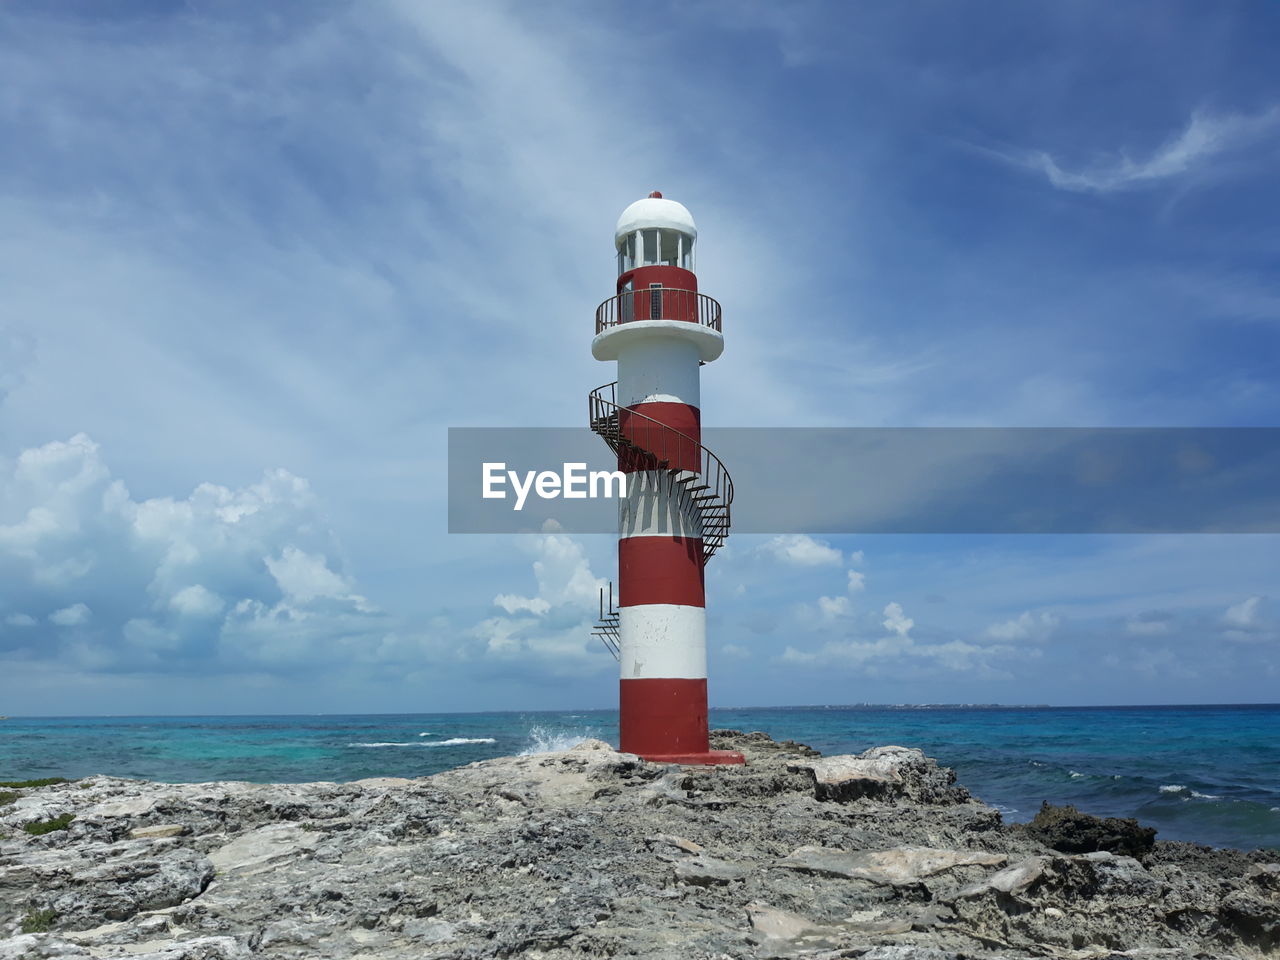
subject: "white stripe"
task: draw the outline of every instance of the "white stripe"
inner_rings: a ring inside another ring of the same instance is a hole
[[[619,498],[619,523],[620,537],[653,536],[698,538],[702,536],[701,519],[690,498],[678,496],[682,490],[668,471],[639,471],[627,475],[626,496]],[[690,471],[681,471],[682,476],[692,475]]]
[[[622,407],[645,402],[674,402],[699,407],[699,356],[696,344],[680,339],[665,337],[648,337],[643,339],[637,338],[620,351],[618,358],[618,376],[617,401]]]
[[[620,618],[620,675],[622,679],[683,678],[690,679],[706,679],[705,622],[705,608],[671,604],[642,604],[622,607]]]
[[[595,359],[603,361],[618,360],[621,354],[639,341],[655,338],[682,340],[694,344],[702,361],[711,362],[723,354],[724,340],[722,333],[699,323],[673,320],[638,320],[617,324],[594,336],[592,343],[592,352]]]

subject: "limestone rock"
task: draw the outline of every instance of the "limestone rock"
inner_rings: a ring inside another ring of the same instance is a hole
[[[663,834],[660,834],[645,838],[645,842],[652,848],[673,850],[685,855],[696,855],[704,853],[705,849],[702,845],[682,837]]]
[[[587,738],[582,741],[571,748],[569,752],[573,754],[606,752],[609,753],[615,753],[614,748],[609,744],[601,740],[594,738]]]
[[[446,921],[434,919],[408,921],[402,929],[402,933],[416,943],[430,944],[446,942],[455,938],[457,930],[457,925]]]
[[[918,749],[898,746],[875,747],[857,755],[843,755],[794,763],[790,769],[807,772],[812,778],[816,799],[843,802],[866,798],[893,802],[904,800],[930,804],[951,804],[963,802],[969,798],[968,791],[955,784],[955,773],[949,769],[940,767]]]
[[[1028,858],[1003,869],[987,878],[963,888],[957,895],[962,898],[976,897],[992,891],[1010,894],[1021,894],[1043,877],[1048,858],[1036,856]]]
[[[916,883],[927,877],[961,866],[997,866],[1007,862],[1006,855],[981,852],[947,850],[922,847],[902,847],[879,851],[864,851],[852,852],[816,846],[803,846],[776,862],[776,866],[811,873],[865,880],[878,884],[897,885]]]
[[[1054,806],[1045,801],[1035,818],[1024,827],[1029,836],[1062,853],[1081,853],[1105,851],[1138,857],[1149,853],[1153,847],[1157,831],[1153,828],[1143,827],[1133,818],[1102,818],[1083,813],[1072,806]]]
[[[207,858],[193,850],[153,846],[144,841],[128,841],[95,847],[82,853],[59,849],[35,852],[0,869],[0,902],[11,903],[23,913],[32,910],[54,910],[58,929],[89,929],[107,921],[130,919],[142,911],[172,906],[199,895],[213,877],[213,867]]]
[[[792,940],[806,934],[820,932],[822,927],[795,913],[776,908],[760,903],[751,903],[746,908],[750,925],[764,937],[773,939]]]
[[[749,867],[713,857],[704,854],[676,863],[674,870],[677,879],[686,883],[701,886],[708,886],[714,884],[726,884],[731,881],[741,879],[751,872]]]
[[[1276,951],[1280,880],[1274,853],[1245,853],[1161,841],[1139,858],[1105,850],[1053,855],[1024,829],[1004,827],[996,811],[969,797],[950,772],[918,752],[897,746],[825,761],[800,746],[727,731],[717,733],[716,747],[745,752],[747,766],[674,769],[593,744],[562,752],[488,760],[427,778],[372,778],[348,784],[152,783],[104,776],[33,790],[0,808],[0,960],[142,957],[152,960],[386,960],[642,956],[691,960],[786,956],[872,960],[1100,960],[1104,957],[1255,960]],[[37,837],[20,830],[22,823],[66,812],[76,816],[69,829]],[[23,924],[49,930],[22,935]]]
[[[188,828],[181,824],[162,824],[151,826],[132,828],[129,835],[131,839],[159,839],[178,836],[186,832]]]
[[[78,945],[56,936],[41,934],[27,934],[0,941],[0,960],[88,960],[99,957],[127,957],[131,960],[246,960],[252,955],[248,947],[233,937],[198,937],[185,940],[159,940],[132,945],[127,949],[95,948]]]
[[[315,848],[321,841],[314,833],[304,832],[298,824],[285,823],[267,825],[237,838],[215,850],[208,857],[219,874],[254,872],[268,869],[276,862],[298,856]]]

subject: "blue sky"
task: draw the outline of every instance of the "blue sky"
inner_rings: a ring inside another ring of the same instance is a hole
[[[688,204],[700,224],[700,286],[724,304],[727,351],[702,377],[705,422],[725,426],[1276,426],[1279,415],[1280,77],[1274,70],[1280,8],[1262,3],[692,3],[624,4],[404,3],[6,3],[0,10],[0,220],[0,709],[7,713],[350,712],[611,706],[616,665],[589,635],[597,585],[615,572],[609,537],[447,535],[444,442],[448,426],[578,426],[587,390],[614,375],[589,355],[593,306],[613,291],[612,223],[624,205],[656,188]],[[708,569],[712,703],[965,702],[1139,703],[1275,700],[1280,684],[1280,541],[1274,536],[735,537]]]

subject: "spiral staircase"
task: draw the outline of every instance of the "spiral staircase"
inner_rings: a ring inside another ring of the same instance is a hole
[[[718,457],[698,441],[658,420],[618,405],[616,393],[617,382],[612,382],[597,388],[589,394],[589,420],[591,429],[605,441],[617,457],[619,468],[631,475],[641,470],[656,474],[673,510],[684,515],[693,531],[700,532],[703,547],[702,562],[704,566],[723,544],[729,533],[733,486],[732,478]],[[600,615],[593,632],[617,660],[620,654],[620,611],[615,604],[614,588],[611,583],[600,591]]]

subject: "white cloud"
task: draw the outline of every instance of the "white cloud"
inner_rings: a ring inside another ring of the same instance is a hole
[[[1280,108],[1273,108],[1257,115],[1194,113],[1183,131],[1163,144],[1145,159],[1136,161],[1125,155],[1076,171],[1065,170],[1048,152],[1033,153],[1018,159],[1021,164],[1043,172],[1053,186],[1067,191],[1104,193],[1131,188],[1180,176],[1201,167],[1211,158],[1246,145],[1260,136],[1275,130],[1280,123]]]
[[[1260,622],[1260,608],[1263,598],[1259,596],[1251,596],[1242,601],[1227,608],[1224,615],[1224,620],[1229,626],[1245,630],[1257,627]]]
[[[543,534],[532,538],[520,537],[519,546],[535,555],[531,568],[539,590],[533,597],[507,593],[497,595],[492,602],[508,615],[484,618],[467,633],[477,644],[479,657],[530,664],[552,675],[571,676],[595,672],[613,661],[605,657],[599,640],[590,633],[599,612],[600,591],[608,581],[593,574],[583,543],[563,534]]]
[[[1148,614],[1128,618],[1125,623],[1125,629],[1128,634],[1135,636],[1159,636],[1166,635],[1170,632],[1172,624],[1172,618],[1167,615],[1155,614]]]
[[[949,670],[963,671],[988,666],[993,659],[1013,653],[1010,647],[972,644],[957,640],[935,643],[917,643],[907,635],[896,634],[874,640],[852,640],[827,643],[815,651],[803,651],[789,645],[779,659],[783,662],[804,666],[860,666],[875,662],[895,662],[902,663],[914,661],[936,664]]]
[[[849,616],[853,611],[853,605],[849,596],[820,596],[817,602],[818,612],[822,621],[828,623],[840,618]],[[847,573],[847,590],[850,595],[865,590],[865,574],[850,569]],[[826,545],[818,544],[820,549]]]
[[[909,634],[915,626],[913,619],[907,617],[900,603],[891,602],[884,607],[883,626],[888,635],[874,639],[852,639],[828,642],[815,650],[807,651],[789,645],[779,658],[782,662],[805,666],[858,666],[878,662],[919,662],[932,663],[949,670],[965,671],[977,668],[989,669],[991,662],[999,658],[1019,655],[1018,649],[1004,644],[975,644],[955,639],[939,642],[919,642]]]
[[[534,537],[530,547],[523,540],[521,544],[534,553],[536,558],[531,566],[539,589],[536,598],[525,599],[503,594],[508,603],[526,603],[532,606],[545,604],[549,607],[568,605],[594,609],[598,607],[600,588],[607,586],[607,580],[594,576],[582,542],[558,533]]]
[[[49,615],[49,621],[56,625],[65,627],[83,625],[89,622],[91,618],[91,610],[83,603],[77,603],[70,606],[57,610]]]
[[[169,605],[178,612],[191,616],[215,616],[225,608],[225,601],[198,583],[178,591],[169,599]]]
[[[840,565],[844,560],[841,551],[824,542],[803,534],[779,535],[766,542],[760,549],[784,563],[796,566]]]
[[[328,560],[338,552],[307,482],[282,470],[267,471],[261,482],[237,489],[202,483],[185,499],[162,497],[135,502],[122,482],[112,477],[97,445],[85,435],[23,451],[12,464],[0,463],[0,581],[23,595],[27,619],[42,619],[50,626],[6,633],[0,643],[0,659],[13,652],[24,658],[51,659],[85,670],[233,672],[261,668],[308,669],[336,661],[375,661],[428,641],[400,636]],[[94,631],[92,650],[61,628],[91,625]]]
[[[725,643],[720,648],[721,654],[728,658],[737,659],[748,659],[752,657],[752,651],[743,646],[731,643]]]
[[[823,596],[818,599],[819,610],[825,620],[829,620],[848,615],[851,610],[851,604],[848,597],[829,597]]]
[[[885,620],[882,622],[885,629],[903,639],[907,639],[910,631],[914,625],[914,621],[905,616],[902,606],[896,602],[890,602],[884,609]]]
[[[494,598],[494,604],[500,607],[510,615],[524,611],[539,615],[547,613],[551,608],[551,604],[546,600],[539,597],[528,598],[510,594],[500,594]]]
[[[329,568],[327,559],[323,555],[307,553],[293,546],[286,546],[277,557],[269,557],[264,560],[266,565],[286,599],[304,604],[319,598],[342,598],[350,595],[350,587],[344,577]],[[238,517],[230,521],[236,522]]]
[[[6,624],[10,626],[26,628],[37,625],[38,621],[33,617],[27,614],[18,613],[8,615],[5,620]]]
[[[1025,611],[1016,618],[990,625],[986,631],[986,636],[992,639],[1003,641],[1020,641],[1043,642],[1047,641],[1060,624],[1060,617],[1044,611],[1036,616],[1029,611]]]

